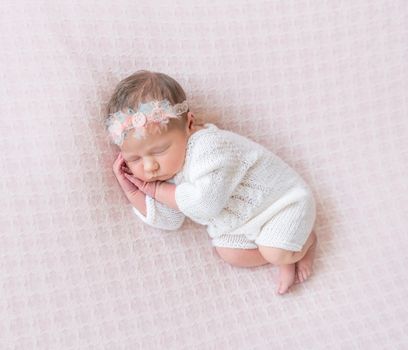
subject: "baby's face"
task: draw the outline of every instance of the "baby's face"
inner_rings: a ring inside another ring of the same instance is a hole
[[[165,130],[160,133],[147,134],[145,138],[136,139],[133,135],[134,130],[129,132],[124,141],[121,147],[121,151],[124,159],[128,167],[135,176],[140,179],[148,182],[160,180],[162,181],[170,179],[183,168],[186,152],[187,141],[191,133],[187,127],[183,130],[177,129]]]

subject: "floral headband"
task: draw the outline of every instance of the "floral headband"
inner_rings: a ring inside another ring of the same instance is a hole
[[[186,100],[176,105],[171,105],[167,99],[159,101],[155,100],[147,103],[141,103],[135,112],[132,108],[128,107],[126,113],[119,111],[109,115],[108,119],[106,121],[106,125],[114,143],[121,146],[129,130],[135,129],[134,136],[138,139],[145,136],[145,129],[147,125],[154,124],[157,126],[166,126],[171,118],[179,119],[180,115],[188,111],[188,105]]]

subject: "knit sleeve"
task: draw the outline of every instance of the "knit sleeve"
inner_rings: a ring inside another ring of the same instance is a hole
[[[207,224],[209,220],[218,215],[226,205],[235,189],[244,177],[248,169],[251,165],[248,158],[248,154],[244,155],[235,144],[221,138],[210,138],[212,139],[203,140],[195,146],[188,165],[188,176],[185,181],[176,187],[175,198],[179,209],[187,216],[198,223]]]
[[[151,197],[146,195],[146,216],[143,215],[139,210],[132,206],[134,212],[142,221],[151,226],[157,228],[167,230],[176,230],[181,227],[185,219],[185,215],[181,212],[177,210],[170,208],[163,204],[157,201]]]

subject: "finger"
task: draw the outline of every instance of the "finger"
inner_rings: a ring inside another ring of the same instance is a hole
[[[118,157],[116,161],[117,161],[118,166],[120,166],[124,164],[125,165],[127,165],[125,161],[122,157]]]
[[[124,166],[123,165],[121,169],[126,173],[130,175],[134,174],[130,171],[130,169]]]
[[[124,161],[121,155],[121,153],[119,153],[115,161],[116,162],[118,163],[116,164],[120,164]]]
[[[142,185],[144,184],[144,182],[132,174],[133,175],[127,175],[136,183]]]
[[[113,171],[117,176],[124,175],[122,174],[126,171],[125,170],[121,164],[119,163],[115,163],[113,167]]]
[[[115,160],[113,164],[116,166],[118,166],[124,161],[118,156]]]
[[[121,183],[122,188],[124,188],[129,191],[133,191],[138,190],[140,189],[128,179],[124,176],[122,176],[118,178],[120,185]]]
[[[140,187],[140,186],[143,182],[140,180],[126,173],[124,173],[124,176],[130,181],[137,186]]]
[[[113,167],[115,171],[120,171],[121,169],[121,165],[122,165],[121,161],[118,160],[114,162]]]
[[[120,158],[120,155],[118,155],[115,160],[115,162],[119,162]]]

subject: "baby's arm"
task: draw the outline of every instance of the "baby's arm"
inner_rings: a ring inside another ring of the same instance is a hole
[[[176,202],[175,197],[176,185],[165,182],[160,182],[162,183],[159,183],[156,189],[156,193],[155,198],[160,202],[167,205],[169,207],[178,210],[180,210]]]
[[[134,207],[134,211],[139,218],[146,223],[154,227],[169,230],[176,230],[181,226],[185,218],[184,214],[177,208],[174,197],[175,185],[167,182],[155,181],[157,182],[144,182],[132,175],[126,173],[125,177],[142,192],[145,194],[145,200],[146,214],[143,214]]]
[[[113,165],[113,171],[124,193],[129,201],[133,207],[137,208],[143,215],[146,215],[146,202],[145,204],[146,197],[145,193],[139,190],[137,186],[127,179],[126,175],[124,161],[120,152]]]
[[[170,208],[166,205],[161,203],[150,196],[146,195],[146,215],[141,214],[134,206],[133,209],[134,212],[142,221],[151,226],[154,227],[167,230],[176,230],[180,228],[183,223],[185,218],[184,214],[177,210]]]
[[[172,209],[179,210],[175,199],[175,195],[176,185],[167,182],[161,181],[148,182],[144,182],[132,175],[125,174],[126,178],[134,184],[141,191],[147,195],[155,199],[159,202],[167,206]]]
[[[145,216],[146,216],[147,211],[146,204],[146,195],[140,191],[138,191],[135,195],[131,197],[132,198],[127,197],[132,206],[136,208],[139,212]]]

